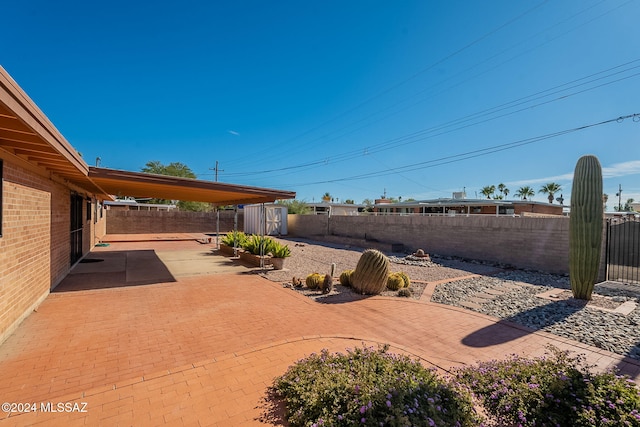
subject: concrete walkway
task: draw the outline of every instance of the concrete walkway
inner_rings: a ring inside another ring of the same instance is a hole
[[[420,301],[378,297],[342,304],[320,304],[242,268],[219,274],[199,266],[206,273],[187,277],[184,262],[229,261],[223,257],[192,255],[211,252],[212,246],[187,241],[114,243],[108,247],[98,248],[89,256],[103,261],[80,264],[1,347],[0,352],[0,394],[3,402],[34,402],[39,412],[2,414],[0,425],[174,425],[205,426],[281,425],[281,410],[264,400],[268,386],[296,360],[325,348],[336,352],[362,345],[391,344],[393,350],[421,358],[425,365],[445,369],[516,353],[533,356],[543,355],[546,344],[586,354],[588,362],[603,368],[616,366],[636,379],[640,376],[640,366],[636,361],[549,334],[538,333],[462,309]],[[75,412],[41,412],[41,403],[67,403]],[[163,252],[173,253],[163,259]]]

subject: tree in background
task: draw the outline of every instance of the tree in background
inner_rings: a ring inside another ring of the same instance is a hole
[[[501,200],[502,198],[506,199],[510,191],[506,186],[505,184],[501,183],[497,186],[498,190],[503,197],[500,197]]]
[[[164,175],[187,178],[196,179],[197,177],[195,173],[186,165],[179,162],[173,162],[167,165],[163,165],[160,161],[151,161],[146,163],[145,167],[141,169],[142,172],[155,174]]]
[[[362,205],[364,206],[364,210],[367,212],[371,212],[373,211],[374,201],[370,199],[367,198],[362,201]]]
[[[330,202],[332,199],[332,197],[329,192],[325,192],[321,199],[323,200],[321,201]]]
[[[548,183],[541,187],[541,188],[538,193],[543,193],[548,195],[548,199],[550,204],[552,204],[554,199],[554,195],[562,189],[561,185],[554,182],[550,182],[552,183]]]
[[[632,205],[634,203],[634,199],[633,198],[629,198],[621,209],[617,206],[614,207],[615,212],[616,211],[623,212],[633,212],[635,211]]]
[[[197,178],[196,174],[186,165],[179,162],[173,162],[166,165],[163,164],[159,161],[150,161],[140,170],[145,173],[146,173],[195,179]],[[177,205],[180,210],[185,211],[207,212],[212,210],[211,204],[205,202],[187,201],[178,201]],[[149,203],[167,204],[172,201],[161,199],[152,199]]]
[[[495,192],[496,187],[494,186],[496,185],[490,185],[482,188],[480,193],[485,196],[488,198],[486,199],[491,199]]]
[[[517,192],[516,191],[515,196],[521,198],[521,200],[529,200],[526,198],[530,197],[532,197],[535,195],[535,191],[529,186],[524,186],[519,188]]]
[[[287,200],[279,200],[275,203],[282,206],[286,206],[289,214],[300,214],[298,215],[308,214],[311,212],[311,208],[306,204],[306,202],[294,199]]]

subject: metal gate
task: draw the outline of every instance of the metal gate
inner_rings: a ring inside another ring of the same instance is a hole
[[[640,218],[636,215],[630,215],[628,216],[612,218],[607,219],[607,251],[606,256],[607,264],[606,275],[608,280],[626,283],[631,283],[640,285]]]

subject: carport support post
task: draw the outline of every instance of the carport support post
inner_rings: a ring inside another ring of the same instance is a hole
[[[216,248],[219,249],[220,249],[219,242],[219,234],[220,230],[219,226],[220,218],[220,212],[216,205],[215,207],[216,211]]]
[[[260,230],[262,239],[264,240],[266,232],[266,214],[265,203],[261,203],[261,219]],[[265,267],[264,262],[264,245],[260,244],[260,266],[263,271]]]

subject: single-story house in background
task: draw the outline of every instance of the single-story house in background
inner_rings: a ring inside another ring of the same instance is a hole
[[[507,215],[512,216],[563,215],[563,205],[523,200],[468,199],[464,198],[440,198],[436,199],[390,203],[377,200],[373,210],[376,215],[447,215],[451,216],[460,215]]]
[[[364,205],[341,203],[322,202],[318,203],[306,203],[307,206],[311,208],[313,214],[334,216],[336,215],[341,216],[356,215],[364,209]]]
[[[106,234],[105,217],[103,213],[104,202],[116,200],[112,195],[119,194],[137,197],[154,197],[172,200],[202,201],[222,205],[242,203],[260,203],[295,198],[294,192],[140,173],[90,167],[6,71],[0,66],[0,344],[4,341],[31,312],[39,305],[70,270]]]

